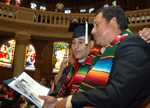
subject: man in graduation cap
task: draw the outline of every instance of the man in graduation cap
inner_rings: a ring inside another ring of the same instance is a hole
[[[150,78],[149,80],[150,75],[149,71],[150,67],[150,45],[137,36],[131,34],[130,32],[126,31],[127,25],[125,14],[123,10],[118,6],[113,6],[115,7],[110,6],[110,7],[100,9],[96,14],[94,21],[94,27],[92,31],[95,37],[96,43],[101,46],[107,47],[106,49],[94,66],[87,74],[81,82],[80,91],[86,91],[84,92],[79,92],[75,94],[71,95],[64,99],[59,102],[55,99],[47,96],[40,96],[40,98],[45,100],[44,106],[47,108],[60,108],[58,107],[65,108],[65,107],[70,108],[68,105],[75,107],[73,108],[78,108],[86,106],[92,106],[98,108],[134,108],[139,106],[150,94]],[[73,51],[77,54],[79,51]],[[78,39],[73,42],[78,42]],[[74,88],[78,87],[76,84]],[[71,79],[70,82],[74,82]],[[75,78],[75,80],[77,79],[79,78]],[[87,50],[88,52],[88,47]],[[80,57],[82,56],[77,56]]]
[[[57,98],[59,102],[64,97],[71,95],[75,93],[79,92],[80,86],[83,80],[84,79],[91,68],[95,63],[97,60],[96,55],[100,55],[100,49],[95,47],[94,46],[94,39],[92,34],[91,33],[92,27],[93,29],[93,24],[83,23],[70,23],[69,30],[67,31],[72,32],[74,32],[72,38],[72,43],[71,48],[74,55],[76,59],[73,65],[72,64],[68,66],[65,68],[61,77],[57,83],[53,92],[51,93],[49,98],[53,99],[49,102],[54,104],[53,105],[49,105],[52,107],[55,103],[56,98]]]
[[[100,49],[96,48],[92,48],[94,47],[94,41],[93,36],[91,33],[92,27],[93,29],[93,24],[77,23],[70,23],[69,32],[74,32],[72,38],[72,51],[76,59],[73,65],[68,66],[64,71],[62,76],[58,82],[55,89],[51,95],[51,96],[60,97],[71,95],[79,91],[80,86],[83,80],[90,69],[91,65],[92,63],[93,65],[95,61],[93,60],[92,62],[92,60],[97,53],[100,52]]]

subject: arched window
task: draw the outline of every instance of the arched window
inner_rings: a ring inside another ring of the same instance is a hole
[[[19,7],[21,3],[21,0],[15,0],[15,6]]]
[[[53,73],[57,73],[59,71],[61,63],[64,57],[68,57],[69,53],[69,43],[63,42],[55,42],[53,43],[53,47],[52,62],[52,71]]]
[[[6,0],[6,4],[9,5],[10,4],[10,0]]]
[[[30,44],[28,44],[28,46],[26,48],[25,63],[25,67],[24,65],[25,70],[27,70],[34,71],[35,69],[35,65],[34,67],[36,53],[34,47]]]
[[[95,8],[89,8],[89,13],[92,13],[93,12]]]
[[[69,9],[65,9],[64,13],[68,13],[67,14],[71,13],[71,10]]]
[[[105,3],[103,7],[109,7],[109,4],[107,2],[106,5]]]
[[[85,13],[86,11],[86,9],[80,9],[80,13]]]
[[[31,1],[31,5],[30,3],[32,9],[36,10],[37,6],[37,4],[32,2]]]
[[[40,10],[45,11],[46,10],[46,6],[40,6]]]
[[[0,51],[0,66],[2,66],[12,68],[13,61],[14,57],[15,45],[15,40],[11,40],[1,46]]]
[[[115,0],[112,2],[112,6],[116,6],[117,5],[116,0]]]

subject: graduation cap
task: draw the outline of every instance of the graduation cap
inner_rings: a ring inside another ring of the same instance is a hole
[[[92,36],[91,31],[93,28],[93,24],[88,24],[87,22],[85,23],[70,23],[70,25],[68,31],[70,32],[74,32],[72,38],[77,38],[82,36],[86,36],[85,40],[85,44],[88,44],[88,36],[91,36],[92,38],[91,39],[93,40],[93,34]]]

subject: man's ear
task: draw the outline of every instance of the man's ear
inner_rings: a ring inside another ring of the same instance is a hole
[[[114,27],[117,26],[117,21],[116,17],[114,17],[110,20],[110,24]]]
[[[94,46],[94,40],[89,41],[91,42],[91,48],[95,47]]]

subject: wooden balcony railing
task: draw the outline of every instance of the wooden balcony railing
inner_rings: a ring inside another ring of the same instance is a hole
[[[15,20],[20,20],[27,21],[31,23],[45,24],[52,25],[68,26],[70,22],[83,22],[87,21],[91,23],[92,23],[94,18],[94,14],[78,14],[74,13],[68,14],[55,12],[49,11],[43,11],[30,9],[28,8],[18,7],[11,5],[7,5],[3,3],[0,3],[0,18],[7,18]]]
[[[129,26],[145,25],[149,25],[150,23],[150,9],[144,9],[144,10],[130,11],[126,12],[126,16],[128,21]]]
[[[57,26],[68,26],[70,22],[83,22],[88,21],[89,23],[93,23],[94,18],[94,14],[84,14],[72,13],[68,14],[55,12],[49,11],[45,11],[35,10],[27,8],[22,7],[18,7],[11,5],[7,5],[4,3],[0,3],[0,18],[7,19],[5,20],[9,19],[17,21],[23,21],[28,23],[41,24]],[[127,20],[128,20],[129,28],[130,26],[145,25],[150,24],[150,9],[143,9],[145,10],[131,11],[126,12]]]

